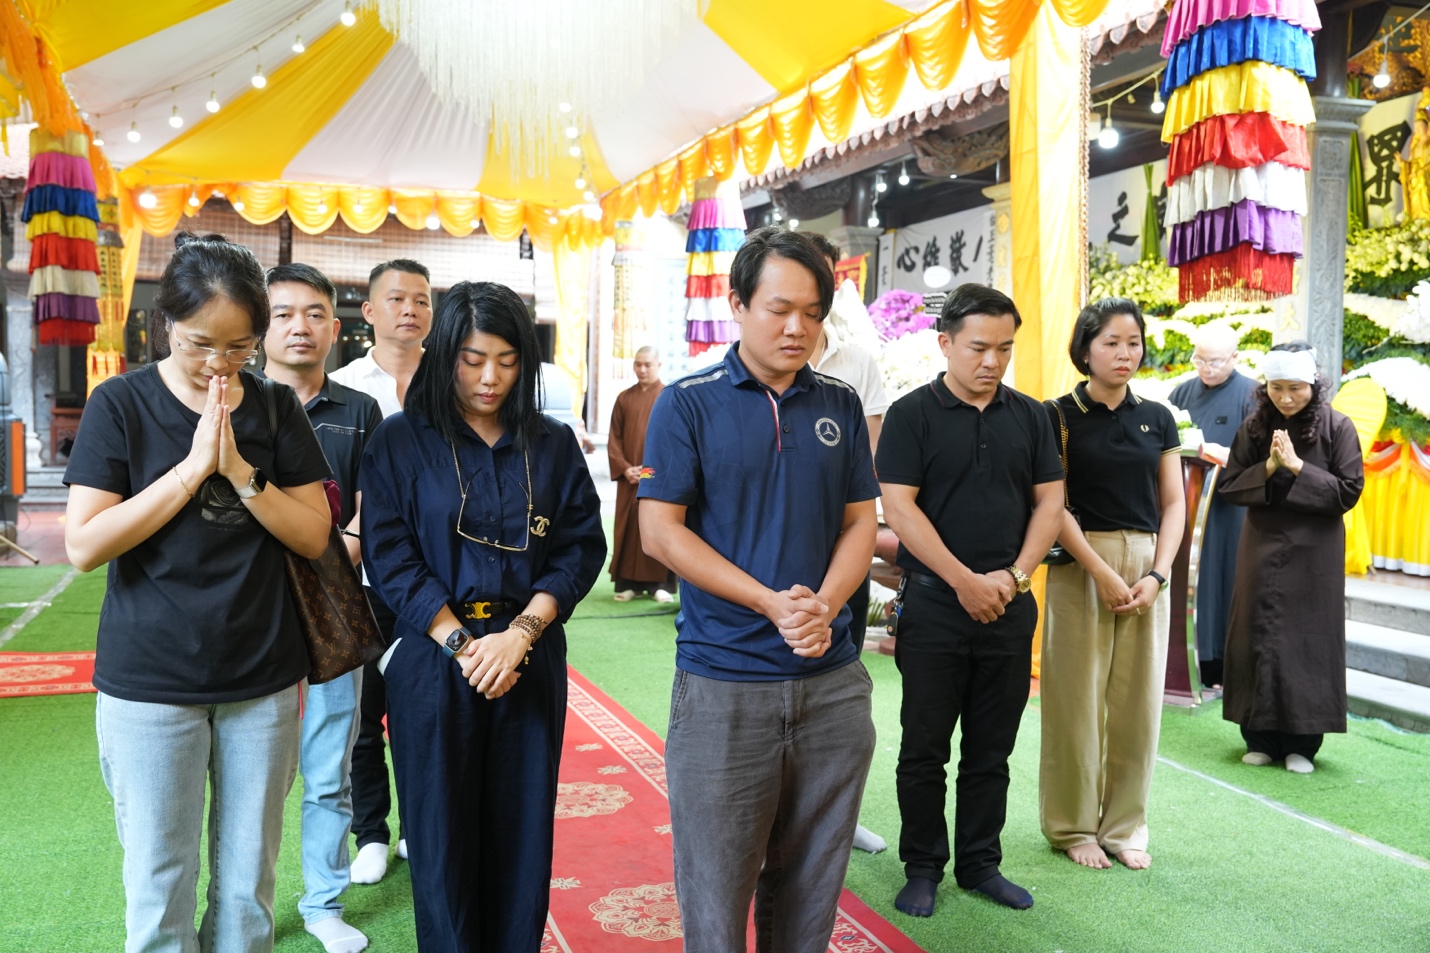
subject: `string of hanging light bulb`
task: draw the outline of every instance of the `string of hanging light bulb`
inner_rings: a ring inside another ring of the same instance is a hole
[[[378,0],[377,9],[383,26],[411,49],[440,101],[468,110],[472,116],[489,117],[498,146],[506,150],[514,172],[546,177],[550,156],[563,153],[580,158],[584,120],[628,96],[667,52],[670,42],[697,16],[697,0],[606,0],[573,4],[559,0],[389,0]]]
[[[1372,80],[1372,85],[1377,89],[1384,89],[1390,86],[1391,82],[1388,66],[1389,42],[1394,35],[1425,12],[1430,9],[1430,3],[1427,3],[1409,17],[1397,24],[1391,29],[1379,40],[1382,50],[1380,67]]]

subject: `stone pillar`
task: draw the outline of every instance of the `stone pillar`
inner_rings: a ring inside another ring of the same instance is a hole
[[[1315,96],[1314,102],[1317,119],[1307,135],[1312,168],[1309,174],[1308,216],[1305,221],[1305,256],[1301,262],[1296,307],[1282,324],[1277,340],[1305,337],[1317,350],[1319,368],[1333,390],[1339,386],[1343,347],[1344,291],[1349,165],[1352,134],[1357,131],[1357,120],[1374,105],[1370,101],[1332,96]]]
[[[872,228],[862,225],[842,225],[830,230],[827,237],[839,248],[845,258],[866,254],[877,255],[879,237],[883,232],[882,228]],[[875,263],[872,259],[869,264],[870,273],[874,271]]]
[[[993,273],[993,288],[1011,296],[1012,290],[1011,264],[1012,260],[1012,243],[1011,220],[1012,190],[1011,183],[1001,182],[982,189],[984,195],[992,201],[993,221],[991,243],[994,264]]]

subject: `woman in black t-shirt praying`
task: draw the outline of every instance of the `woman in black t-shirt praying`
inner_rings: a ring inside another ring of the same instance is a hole
[[[1137,397],[1127,384],[1143,361],[1145,325],[1139,307],[1128,299],[1108,298],[1082,309],[1069,348],[1074,367],[1089,377],[1051,407],[1053,427],[1063,429],[1068,504],[1059,541],[1076,562],[1049,567],[1041,667],[1042,746],[1040,780],[1040,824],[1050,844],[1084,867],[1109,868],[1109,854],[1134,870],[1150,866],[1146,810],[1159,733],[1170,615],[1166,586],[1181,539],[1185,517],[1178,431],[1169,408]]]
[[[308,673],[308,660],[284,577],[284,547],[310,559],[324,552],[331,519],[322,485],[329,468],[292,388],[280,385],[275,439],[259,382],[240,368],[256,353],[269,319],[264,273],[250,250],[218,238],[182,235],[157,289],[156,307],[163,317],[164,359],[98,385],[86,406],[65,479],[69,487],[65,545],[72,564],[86,572],[108,562],[108,585],[96,641],[97,730],[102,774],[112,796],[124,857],[127,947],[150,950],[255,950],[273,947],[273,893],[284,800],[295,776],[299,737],[297,683]],[[208,823],[210,881],[203,923],[195,936],[196,895],[206,787],[212,785]]]

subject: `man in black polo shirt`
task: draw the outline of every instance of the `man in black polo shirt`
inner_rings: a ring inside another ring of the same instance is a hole
[[[676,381],[660,395],[650,417],[638,495],[640,532],[645,551],[681,577],[681,611],[676,618],[677,670],[666,749],[677,891],[686,953],[744,950],[752,893],[758,949],[783,953],[824,953],[830,942],[875,738],[871,715],[871,682],[848,635],[848,598],[867,573],[875,546],[877,489],[863,409],[852,387],[806,366],[833,297],[833,275],[816,247],[796,233],[766,227],[751,234],[732,261],[730,305],[742,335],[723,362]]]
[[[383,418],[376,399],[328,379],[323,367],[341,327],[335,315],[336,289],[327,277],[309,265],[287,264],[268,271],[271,322],[264,343],[267,376],[293,387],[304,405],[340,491],[340,525],[356,531],[359,507],[358,470],[365,444]],[[301,740],[300,767],[304,785],[301,849],[305,891],[298,905],[307,930],[324,944],[326,953],[357,953],[367,947],[367,937],[342,919],[343,906],[338,899],[349,884],[348,836],[352,821],[351,754],[359,725],[358,710],[363,669],[323,684],[307,686]],[[345,538],[354,564],[361,559],[356,536]]]
[[[907,879],[895,907],[912,916],[931,916],[950,851],[945,813],[946,771],[954,726],[963,717],[953,856],[957,883],[1019,910],[1032,906],[1031,894],[1001,876],[1000,834],[1005,818],[1008,764],[1028,695],[1032,638],[1039,612],[1028,582],[1057,535],[1063,512],[1062,468],[1047,412],[1033,399],[1000,383],[1012,355],[1015,331],[1022,321],[1011,299],[992,288],[965,283],[947,297],[936,326],[948,371],[894,403],[887,414],[876,457],[886,520],[901,540],[897,560],[905,574],[895,658],[903,681],[897,788],[902,822],[900,852]]]

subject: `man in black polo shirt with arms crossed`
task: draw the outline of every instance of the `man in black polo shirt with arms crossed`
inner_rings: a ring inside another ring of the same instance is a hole
[[[767,227],[751,234],[732,261],[730,303],[742,337],[721,362],[667,386],[652,410],[638,495],[640,531],[645,550],[681,577],[681,612],[677,617],[677,667],[666,750],[674,844],[675,878],[686,953],[743,951],[752,894],[758,949],[767,953],[824,953],[830,941],[875,738],[871,715],[871,681],[848,634],[848,598],[868,572],[875,541],[875,479],[863,410],[853,388],[806,366],[833,298],[833,275],[817,248],[798,234]]]
[[[356,531],[359,509],[358,470],[366,442],[383,418],[376,399],[329,379],[323,367],[340,330],[334,284],[318,270],[306,264],[285,264],[267,272],[271,319],[264,343],[266,376],[293,387],[305,408],[338,485],[340,500],[340,525]],[[303,782],[301,849],[305,891],[298,905],[307,931],[323,943],[326,953],[357,953],[368,946],[364,934],[344,922],[340,897],[350,882],[348,838],[352,822],[351,755],[358,731],[363,668],[341,677],[306,689],[300,759]],[[344,537],[354,564],[361,559],[356,536]]]
[[[1021,318],[1008,296],[982,285],[964,284],[947,296],[936,326],[948,371],[895,402],[888,411],[876,456],[886,520],[901,540],[897,560],[906,575],[895,657],[903,682],[897,788],[901,817],[900,855],[908,879],[894,905],[912,916],[931,916],[950,851],[945,813],[946,771],[954,726],[963,719],[956,793],[954,872],[958,885],[1020,910],[1032,906],[1031,894],[1002,877],[1000,835],[1005,819],[1010,757],[1028,695],[1032,640],[1038,612],[1028,581],[1055,539],[1063,516],[1063,473],[1048,415],[1036,400],[1001,384]]]

